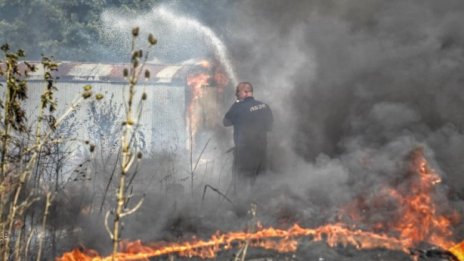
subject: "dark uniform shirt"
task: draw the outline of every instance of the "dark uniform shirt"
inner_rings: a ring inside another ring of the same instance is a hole
[[[248,97],[241,101],[234,103],[225,115],[223,122],[224,126],[233,126],[234,130],[235,155],[234,160],[234,164],[237,170],[243,173],[247,172],[247,175],[256,175],[264,169],[266,155],[267,139],[267,133],[272,129],[273,117],[272,112],[268,105],[262,102],[256,100],[252,97]]]

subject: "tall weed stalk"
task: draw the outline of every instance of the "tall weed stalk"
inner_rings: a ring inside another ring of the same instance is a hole
[[[149,55],[149,48],[157,43],[156,38],[150,33],[148,37],[148,46],[145,52],[141,49],[136,49],[135,43],[139,35],[139,27],[135,27],[132,30],[131,61],[129,69],[125,68],[123,74],[128,80],[128,91],[127,102],[124,103],[125,109],[125,119],[123,123],[123,128],[121,138],[121,158],[120,162],[121,170],[118,183],[116,197],[116,206],[114,214],[113,230],[110,234],[113,241],[113,250],[112,259],[117,260],[118,249],[121,231],[121,218],[134,212],[141,206],[142,200],[133,209],[127,210],[124,207],[127,201],[126,179],[134,163],[142,157],[142,153],[137,151],[134,141],[135,132],[138,125],[143,106],[142,106],[147,97],[146,93],[143,92],[138,106],[134,105],[137,82],[141,77],[144,71],[144,78],[150,78],[150,72],[143,69]]]

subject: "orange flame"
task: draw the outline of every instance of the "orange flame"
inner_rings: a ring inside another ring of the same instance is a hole
[[[217,252],[240,246],[247,242],[252,246],[282,252],[293,252],[298,249],[298,237],[307,237],[318,242],[324,240],[332,247],[337,245],[352,246],[358,249],[366,249],[381,248],[398,251],[410,254],[410,249],[423,241],[443,248],[454,254],[459,260],[464,261],[464,241],[456,245],[450,238],[452,220],[444,215],[439,214],[431,195],[435,186],[440,180],[439,176],[429,167],[421,149],[416,149],[411,154],[410,167],[408,173],[411,179],[403,190],[389,189],[385,190],[401,207],[399,217],[391,223],[377,223],[371,228],[376,232],[371,232],[358,229],[343,223],[330,224],[314,228],[303,228],[296,224],[287,229],[267,228],[258,227],[257,232],[233,232],[221,234],[217,233],[208,240],[195,240],[177,243],[167,243],[161,242],[143,246],[140,241],[129,242],[125,241],[121,243],[121,252],[116,256],[117,260],[147,260],[151,257],[175,254],[188,257],[214,258]],[[70,261],[81,260],[90,261],[111,260],[112,257],[100,257],[93,252],[85,253],[78,250],[74,250],[63,255],[58,261]],[[356,221],[365,221],[366,217],[359,213],[351,213]]]
[[[356,225],[361,224],[365,227],[369,222],[369,214],[376,211],[376,207],[383,208],[388,204],[393,205],[395,209],[395,217],[375,223],[371,228],[376,231],[383,231],[396,234],[403,240],[406,247],[412,247],[421,242],[427,242],[445,249],[455,245],[450,239],[452,236],[452,221],[457,216],[457,212],[452,212],[447,216],[440,213],[434,201],[433,197],[435,190],[435,186],[441,182],[441,178],[429,167],[423,153],[423,149],[419,148],[411,152],[408,170],[406,180],[402,179],[402,183],[397,189],[385,187],[371,197],[360,197],[340,211],[341,215],[348,215]],[[368,211],[372,207],[374,211]]]
[[[464,261],[464,241],[463,241],[458,244],[457,244],[449,249],[449,250],[458,260],[463,261]]]
[[[144,246],[140,241],[128,242],[122,242],[121,253],[118,253],[117,260],[143,260],[153,257],[164,255],[175,254],[188,257],[214,258],[217,252],[244,244],[244,242],[249,241],[251,246],[282,252],[292,252],[296,251],[298,244],[296,237],[311,237],[317,241],[325,239],[330,246],[341,245],[351,245],[359,249],[385,248],[407,252],[408,250],[403,246],[403,242],[397,239],[385,235],[372,233],[359,230],[352,230],[347,228],[342,224],[327,225],[314,229],[303,228],[295,224],[287,230],[271,228],[263,228],[255,232],[234,232],[223,234],[218,233],[206,241],[200,240],[178,243],[160,243]],[[103,257],[92,255],[88,255],[78,250],[73,251],[66,253],[56,261],[69,261],[80,260],[91,261],[110,260],[112,257]]]
[[[451,227],[451,218],[438,214],[438,210],[433,200],[432,195],[435,185],[441,182],[441,178],[429,167],[425,158],[422,150],[416,150],[411,155],[412,157],[410,169],[413,174],[411,178],[411,184],[406,195],[399,202],[402,207],[402,218],[394,224],[394,228],[400,232],[400,237],[410,239],[410,246],[416,242],[425,241],[445,249],[450,247],[455,244],[448,239],[452,236]]]
[[[186,117],[188,132],[192,140],[189,142],[193,142],[193,139],[196,135],[198,131],[201,120],[201,104],[200,100],[203,96],[203,91],[204,87],[208,85],[208,81],[210,77],[207,73],[199,73],[193,74],[188,76],[187,80],[187,84],[189,87],[191,96],[188,104]]]
[[[224,90],[229,83],[229,79],[222,66],[217,60],[201,60],[196,63],[197,67],[192,70],[187,77],[187,84],[189,88],[189,92],[190,96],[187,101],[186,119],[187,129],[189,136],[187,143],[190,147],[194,147],[196,135],[204,128],[207,129],[217,125],[220,121],[219,110],[220,112],[220,104],[223,100]]]

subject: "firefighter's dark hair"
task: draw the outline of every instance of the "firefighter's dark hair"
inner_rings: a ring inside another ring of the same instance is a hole
[[[237,92],[241,85],[242,86],[248,86],[249,90],[249,91],[253,92],[253,85],[249,82],[241,82],[237,85],[236,90]]]

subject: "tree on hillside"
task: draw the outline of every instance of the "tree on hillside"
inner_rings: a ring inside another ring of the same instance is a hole
[[[101,12],[106,9],[113,8],[126,12],[136,12],[149,8],[160,1],[156,0],[141,0],[137,1],[121,0],[69,0],[65,1],[59,0],[0,0],[0,43],[8,43],[28,51],[28,57],[38,60],[43,52],[60,59],[85,61],[100,60],[105,59],[110,60],[114,55],[100,44],[103,33],[100,18]]]

